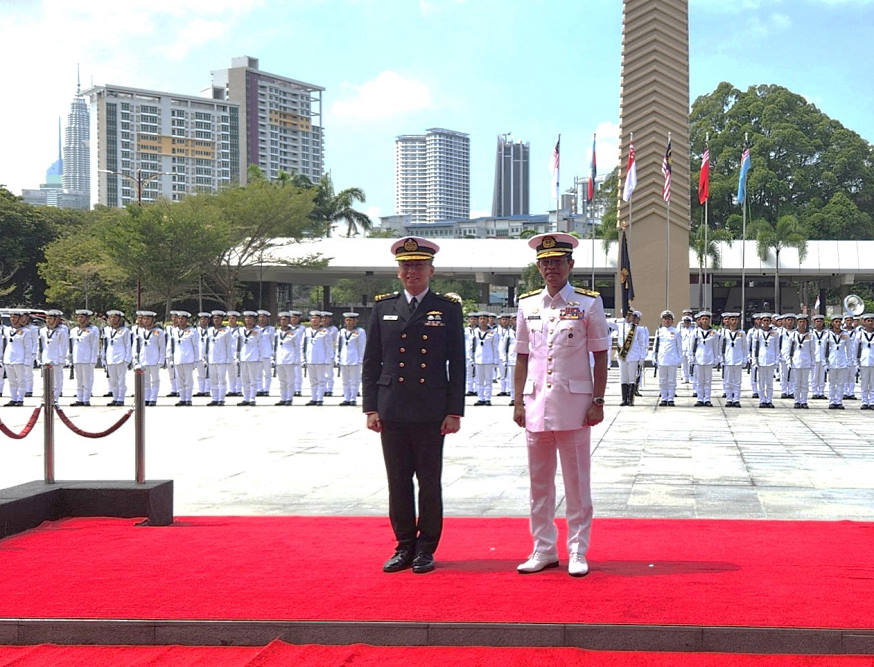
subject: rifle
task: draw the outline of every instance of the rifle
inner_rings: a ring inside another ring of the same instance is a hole
[[[657,377],[658,365],[654,360],[653,367],[653,376],[654,378]]]

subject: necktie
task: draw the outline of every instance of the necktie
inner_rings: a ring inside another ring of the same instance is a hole
[[[417,299],[415,296],[410,300],[409,305],[409,309],[411,314],[416,310],[418,303]]]

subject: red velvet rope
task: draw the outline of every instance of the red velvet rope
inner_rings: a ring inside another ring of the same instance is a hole
[[[9,437],[15,439],[22,439],[28,435],[38,420],[39,414],[42,410],[42,406],[34,409],[34,411],[30,419],[24,428],[20,433],[16,433],[7,427],[0,420],[0,431]]]
[[[110,435],[123,425],[135,411],[131,409],[114,424],[104,431],[95,433],[87,432],[75,426],[59,407],[55,405],[55,410],[63,423],[71,430],[78,435],[88,438],[101,438]]]

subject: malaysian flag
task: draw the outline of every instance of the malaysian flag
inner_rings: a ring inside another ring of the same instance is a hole
[[[664,175],[663,196],[663,200],[668,203],[670,202],[671,190],[672,159],[671,156],[672,150],[670,137],[669,137],[662,165],[662,172]]]
[[[702,157],[702,161],[698,187],[698,197],[700,205],[704,205],[709,196],[709,174],[710,164],[709,166],[710,157],[709,148],[706,148]]]
[[[592,158],[591,161],[591,174],[588,182],[587,195],[586,202],[593,202],[594,192],[594,187],[596,175],[596,145],[595,141],[596,135],[593,134]]]
[[[560,135],[559,133],[554,149],[552,159],[553,193],[554,198],[558,199],[559,193],[559,181],[560,159]]]
[[[622,196],[623,200],[627,202],[631,200],[633,192],[637,184],[637,180],[635,154],[633,142],[630,142],[628,159],[626,171],[626,177]]]

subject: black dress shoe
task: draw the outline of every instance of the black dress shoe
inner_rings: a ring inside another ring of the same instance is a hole
[[[293,395],[296,397],[300,397],[302,395],[300,391],[295,391]]]
[[[702,401],[697,401],[694,405],[694,407],[704,407],[705,405],[706,404]]]
[[[166,393],[166,397],[179,397],[179,393],[177,392],[171,392],[167,394]]]
[[[398,548],[390,559],[386,561],[383,567],[383,571],[387,573],[397,572],[411,567],[414,561],[414,555],[411,550],[403,548]]]
[[[705,407],[712,407],[712,405],[711,401],[707,400],[709,401],[705,401],[704,404]]]
[[[435,563],[433,554],[426,552],[420,552],[415,555],[415,557],[412,563],[412,572],[418,574],[422,574],[430,572],[435,569]]]
[[[25,395],[25,397],[31,397],[33,396],[32,392],[26,392]],[[855,397],[852,398],[855,400]]]

